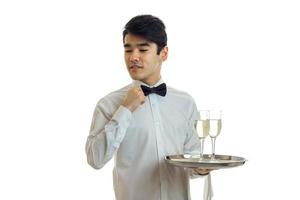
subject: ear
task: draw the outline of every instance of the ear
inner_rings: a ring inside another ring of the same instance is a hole
[[[168,56],[168,47],[166,46],[161,50],[160,55],[160,56],[164,62],[167,58]]]

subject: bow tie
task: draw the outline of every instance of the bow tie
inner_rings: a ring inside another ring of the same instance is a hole
[[[141,84],[141,88],[143,91],[145,96],[146,96],[152,93],[155,93],[161,96],[165,96],[167,91],[167,88],[165,83],[164,83],[160,84],[160,85],[156,87],[152,87],[152,88],[142,85]]]

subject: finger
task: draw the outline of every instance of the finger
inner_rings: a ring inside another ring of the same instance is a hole
[[[143,93],[142,93],[140,97],[141,101],[145,102],[145,97]]]
[[[137,90],[142,91],[141,87],[136,87]]]
[[[144,95],[144,93],[142,89],[140,87],[139,90],[141,93],[142,94]]]
[[[141,95],[141,91],[137,89],[136,88],[135,92],[139,97]]]

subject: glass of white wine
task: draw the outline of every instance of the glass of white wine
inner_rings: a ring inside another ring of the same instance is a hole
[[[222,111],[220,110],[210,110],[209,113],[209,125],[210,123],[209,134],[211,139],[212,147],[212,154],[211,159],[215,159],[215,147],[216,137],[220,134],[222,126]]]
[[[198,113],[198,118],[195,122],[194,126],[200,140],[200,159],[203,158],[204,142],[206,137],[208,136],[209,132],[209,111],[207,110],[199,110]]]

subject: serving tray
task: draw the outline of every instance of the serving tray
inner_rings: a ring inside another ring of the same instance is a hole
[[[246,159],[242,157],[233,156],[229,155],[215,155],[214,159],[211,158],[211,155],[205,153],[201,159],[199,155],[188,155],[184,154],[186,155],[169,155],[165,157],[166,162],[173,165],[181,167],[190,168],[200,168],[214,170],[226,168],[230,168],[239,166],[243,165],[246,161]]]

